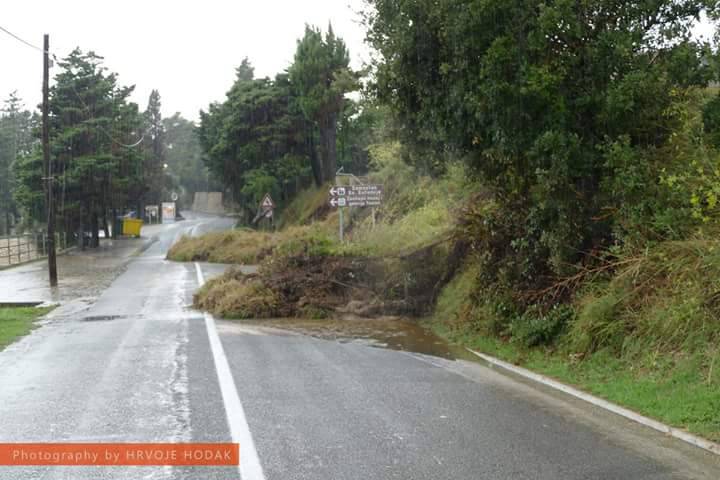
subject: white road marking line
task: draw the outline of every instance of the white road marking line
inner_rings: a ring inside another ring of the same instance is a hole
[[[214,317],[208,313],[204,314],[206,327],[216,369],[232,441],[240,444],[240,461],[239,470],[242,480],[265,480],[265,476],[263,471],[237,390],[224,350],[217,331]],[[204,283],[204,277],[199,264],[195,263],[198,282],[201,287]]]

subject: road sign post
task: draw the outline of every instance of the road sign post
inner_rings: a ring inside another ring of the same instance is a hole
[[[341,244],[344,240],[344,225],[343,208],[339,208],[339,237]]]

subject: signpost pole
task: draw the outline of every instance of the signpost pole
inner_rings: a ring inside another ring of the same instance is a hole
[[[343,210],[345,210],[341,207],[340,209],[339,207],[339,238],[341,243],[343,243],[344,239],[344,225]]]

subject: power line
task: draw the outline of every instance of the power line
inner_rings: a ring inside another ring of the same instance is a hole
[[[4,32],[13,38],[29,47],[41,52],[46,53],[51,56],[55,62],[58,62],[57,56],[29,42],[1,26],[0,25],[0,30]],[[136,147],[142,143],[145,137],[144,133],[139,140],[132,144],[126,144],[119,141],[109,132],[105,128],[98,124],[95,124],[97,128],[103,132],[111,141],[119,146],[126,148],[132,148]],[[70,86],[78,100],[79,100],[86,112],[90,114],[91,120],[95,120],[93,112],[85,102],[75,88],[74,82],[70,82]]]
[[[2,31],[22,43],[34,49],[44,53],[48,53],[49,55],[49,52],[45,52],[45,50],[25,40],[1,26],[0,27],[0,31]]]

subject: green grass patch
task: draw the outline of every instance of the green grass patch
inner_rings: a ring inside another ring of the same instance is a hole
[[[466,259],[464,270],[444,288],[438,299],[434,315],[428,326],[438,334],[450,340],[554,378],[663,422],[715,441],[720,441],[720,279],[720,244],[715,230],[707,229],[682,240],[648,242],[642,250],[617,251],[596,274],[583,277],[566,302],[559,305],[521,305],[514,293],[482,275],[484,266],[482,251]]]
[[[371,153],[374,170],[365,181],[384,185],[385,198],[383,206],[377,209],[374,222],[370,208],[345,209],[346,242],[342,244],[338,240],[339,212],[329,206],[329,185],[310,188],[299,193],[279,215],[278,230],[274,232],[262,232],[244,228],[231,231],[210,233],[199,237],[184,237],[169,250],[168,259],[179,261],[205,261],[219,263],[256,264],[273,255],[286,256],[296,254],[382,257],[410,253],[448,237],[456,221],[458,213],[471,191],[467,170],[459,163],[450,164],[445,175],[440,178],[432,178],[418,174],[413,168],[402,160],[399,143],[374,145]],[[350,183],[348,177],[338,177],[337,183]]]
[[[331,210],[329,203],[329,195],[330,183],[319,187],[312,186],[296,195],[287,207],[283,209],[279,216],[278,226],[280,229],[294,225],[306,225],[318,221],[324,220]]]
[[[0,307],[0,351],[19,338],[29,333],[33,328],[34,322],[40,317],[50,312],[53,307],[43,308],[26,307],[20,308],[4,308]]]
[[[455,227],[459,212],[465,204],[472,191],[466,168],[461,163],[450,163],[444,176],[437,178],[419,175],[408,165],[401,160],[395,144],[377,146],[371,152],[375,166],[378,170],[370,175],[369,182],[384,184],[385,199],[382,207],[377,210],[375,222],[368,210],[358,212],[354,219],[349,242],[343,246],[342,252],[349,255],[360,255],[372,257],[394,256],[407,254],[449,238]]]
[[[323,223],[304,226],[292,226],[277,232],[262,232],[244,228],[220,232],[213,232],[197,237],[183,237],[171,247],[167,256],[170,260],[187,262],[194,261],[235,264],[258,264],[275,253],[282,255],[307,250],[311,253],[321,254],[330,251],[334,238],[328,232],[327,226]]]
[[[217,263],[256,264],[271,251],[273,234],[246,229],[238,229],[226,231],[209,233],[198,237],[184,236],[172,246],[167,255],[168,259],[179,261],[203,261]]]
[[[435,332],[463,345],[556,379],[655,419],[714,441],[720,441],[720,384],[716,381],[711,383],[701,372],[700,364],[704,361],[703,356],[693,356],[664,364],[657,358],[655,366],[618,358],[609,352],[599,351],[582,360],[539,349],[524,349],[515,343],[475,334],[460,334],[451,331],[441,325],[433,324],[432,328]]]
[[[406,214],[393,223],[381,222],[372,227],[372,218],[365,218],[358,226],[352,236],[352,241],[346,244],[343,249],[345,253],[355,255],[375,256],[379,257],[415,251],[445,237],[449,237],[453,221],[446,202],[442,200],[436,200]]]

